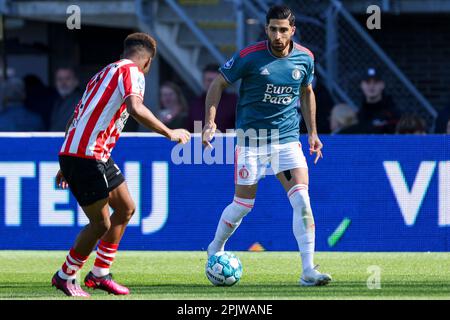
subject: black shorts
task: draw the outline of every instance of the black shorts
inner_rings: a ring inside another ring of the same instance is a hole
[[[125,181],[124,176],[111,157],[106,163],[98,160],[67,156],[59,156],[60,168],[67,182],[72,193],[82,207],[90,205],[98,201],[109,197],[109,193]]]

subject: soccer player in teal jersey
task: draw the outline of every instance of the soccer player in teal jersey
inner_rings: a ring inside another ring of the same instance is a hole
[[[266,18],[266,31],[268,40],[250,46],[235,54],[220,70],[221,74],[214,80],[207,94],[205,124],[202,135],[203,145],[210,147],[216,129],[215,116],[222,92],[226,87],[240,79],[240,97],[237,107],[236,126],[237,142],[235,156],[235,193],[233,202],[224,209],[217,228],[214,240],[208,246],[208,257],[224,249],[225,243],[238,227],[244,218],[253,208],[259,179],[266,174],[268,164],[283,186],[293,208],[293,231],[300,251],[303,271],[300,280],[300,285],[311,286],[325,285],[331,281],[331,276],[318,271],[313,260],[315,244],[315,226],[308,191],[308,167],[299,142],[299,121],[298,106],[300,98],[301,111],[306,122],[310,154],[316,154],[314,164],[322,157],[322,144],[317,134],[315,117],[316,109],[315,98],[311,83],[314,75],[314,56],[309,50],[292,41],[295,31],[295,16],[287,6],[273,6],[268,12]]]

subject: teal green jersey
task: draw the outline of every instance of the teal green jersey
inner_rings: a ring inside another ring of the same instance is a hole
[[[274,56],[270,50],[268,41],[263,41],[250,46],[237,53],[219,69],[228,83],[233,83],[241,78],[239,99],[237,107],[236,128],[248,132],[256,132],[255,138],[259,140],[263,139],[269,142],[282,144],[299,140],[299,128],[300,116],[298,111],[299,105],[300,88],[311,84],[314,74],[314,56],[308,49],[294,42],[292,48],[288,56],[281,58]]]

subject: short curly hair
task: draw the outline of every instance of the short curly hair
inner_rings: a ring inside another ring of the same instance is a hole
[[[128,35],[124,41],[124,53],[129,54],[133,54],[143,50],[147,51],[151,55],[152,59],[156,54],[157,43],[155,39],[147,34],[138,32]]]

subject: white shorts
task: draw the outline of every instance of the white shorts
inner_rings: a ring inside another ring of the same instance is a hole
[[[302,150],[301,142],[292,142],[290,143],[264,146],[260,147],[250,147],[236,146],[235,151],[235,184],[240,185],[254,185],[262,178],[269,174],[273,174],[276,175],[281,172],[297,168],[308,168],[306,160]]]

